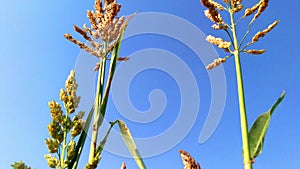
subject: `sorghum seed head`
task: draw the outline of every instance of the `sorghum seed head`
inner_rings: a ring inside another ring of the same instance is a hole
[[[48,124],[48,130],[49,134],[52,138],[57,139],[59,138],[59,134],[61,131],[61,127],[59,123],[53,120],[52,122]]]
[[[206,69],[209,70],[214,68],[218,66],[222,63],[226,62],[226,59],[224,58],[217,58],[219,59],[215,59],[213,62],[206,66]]]
[[[189,153],[183,150],[179,150],[180,155],[182,159],[182,161],[184,165],[184,169],[201,169],[200,164],[199,166],[199,162],[198,164],[193,157],[191,157]]]
[[[74,28],[78,33],[82,35],[84,39],[88,40],[91,45],[91,47],[75,39],[69,34],[65,34],[65,38],[79,46],[82,49],[98,58],[102,59],[103,57],[107,57],[109,52],[111,52],[112,48],[113,47],[107,48],[104,49],[104,45],[94,41],[100,38],[102,42],[108,44],[105,46],[112,46],[112,44],[116,44],[115,41],[117,41],[122,29],[126,26],[129,19],[125,20],[125,16],[118,18],[117,16],[120,10],[121,6],[116,0],[104,0],[104,8],[101,0],[95,0],[94,7],[94,11],[87,10],[87,16],[90,22],[91,28],[87,27],[85,23],[83,26],[83,30],[75,25]],[[110,49],[105,51],[105,49]],[[92,35],[90,36],[87,35]]]
[[[25,162],[24,164],[21,160],[20,162],[15,162],[15,163],[11,165],[14,169],[32,169],[30,167],[25,165]]]
[[[122,169],[126,169],[126,164],[127,163],[123,162],[121,168]]]
[[[247,8],[245,11],[244,16],[248,16],[254,13],[260,6],[263,0],[260,0],[259,2],[250,8]]]
[[[215,36],[208,35],[206,39],[207,41],[218,46],[219,48],[223,48],[224,49],[229,48],[231,44],[229,44],[231,43],[223,40],[224,39],[218,38],[213,37]]]
[[[95,155],[97,156],[93,158],[91,162],[89,161],[87,165],[86,164],[85,169],[96,169],[98,164],[100,160],[100,156]]]
[[[70,160],[72,160],[75,154],[75,152],[76,142],[72,140],[71,140],[68,145],[67,155],[67,159]]]
[[[243,9],[243,5],[241,4],[239,5],[234,8],[233,9],[234,12],[236,13],[242,10]]]
[[[218,12],[218,11],[212,8],[210,8],[204,11],[205,16],[211,20],[212,22],[217,23],[222,23],[222,18]]]
[[[256,42],[261,38],[263,37],[273,29],[279,22],[279,20],[274,21],[272,24],[271,24],[267,27],[269,28],[267,28],[262,31],[257,32],[254,36],[253,35],[252,42],[250,43],[254,43]]]
[[[59,97],[61,101],[66,102],[67,102],[68,97],[67,94],[66,90],[62,89],[60,91]]]
[[[242,1],[243,0],[231,0],[231,4],[232,8],[236,8]]]
[[[58,164],[60,163],[58,159],[54,157],[53,158],[50,154],[46,154],[48,155],[45,155],[45,159],[47,160],[47,163],[50,168],[55,168],[60,165]]]
[[[62,119],[62,124],[61,122],[64,131],[69,131],[73,126],[73,124],[69,116],[65,116],[63,120]]]
[[[87,32],[84,30],[83,30],[77,26],[75,24],[73,27],[75,31],[82,35],[84,39],[89,40],[87,41],[92,41],[92,40],[88,35],[87,37]]]
[[[72,69],[65,83],[66,91],[65,90],[61,90],[60,95],[61,100],[64,101],[65,105],[66,108],[68,113],[73,113],[78,106],[80,100],[80,96],[77,97],[76,93],[78,86],[78,85],[75,78],[75,71],[73,70]]]
[[[202,5],[208,8],[216,8],[220,10],[223,10],[223,6],[222,5],[218,3],[213,0],[201,0],[199,1],[203,4]]]
[[[71,136],[74,137],[75,137],[81,133],[84,127],[85,123],[85,121],[81,119],[80,119],[73,121],[73,127],[71,132]]]
[[[100,0],[95,0],[94,6],[95,10],[99,13],[103,13],[104,12],[102,6],[102,1]]]
[[[62,118],[63,110],[62,112],[61,107],[59,103],[55,101],[52,101],[48,103],[48,107],[49,106],[52,119],[57,122],[61,122]]]
[[[222,24],[223,23],[219,24],[213,24],[212,27],[213,29],[218,30],[222,30],[223,29],[224,30],[228,28],[228,25]]]
[[[93,11],[87,10],[87,16],[91,24],[92,28],[93,29],[97,29],[98,27],[96,22],[95,15]]]
[[[257,54],[262,54],[267,50],[264,49],[260,49],[262,50],[247,50],[246,53],[249,54],[254,54],[259,55]]]
[[[223,6],[217,2],[213,1],[214,0],[210,0],[210,3],[216,8],[220,10],[223,10]]]
[[[259,6],[258,11],[255,15],[254,18],[256,19],[260,16],[262,12],[265,12],[263,11],[267,8],[269,0],[262,0],[259,2],[261,2]]]
[[[51,139],[49,138],[45,140],[45,142],[48,148],[49,153],[54,153],[58,152],[58,148],[60,144],[58,140],[56,139]]]

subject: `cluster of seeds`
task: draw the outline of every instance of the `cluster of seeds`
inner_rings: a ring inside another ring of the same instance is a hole
[[[126,169],[126,165],[123,161],[121,168],[122,169]]]
[[[250,43],[254,43],[256,42],[261,38],[263,37],[273,29],[279,22],[279,20],[276,20],[276,21],[269,25],[268,28],[267,28],[262,31],[257,32],[254,36],[253,35],[252,42]]]
[[[262,31],[257,32],[252,38],[252,41],[248,42],[244,47],[241,46],[243,43],[250,30],[248,30],[240,44],[230,44],[234,43],[233,38],[233,33],[236,29],[236,24],[234,20],[230,27],[222,18],[220,11],[226,11],[233,15],[238,12],[242,10],[244,6],[241,4],[242,0],[223,0],[226,6],[223,6],[219,3],[212,0],[200,0],[203,6],[207,8],[204,12],[204,15],[213,22],[212,28],[216,30],[225,30],[230,38],[230,42],[226,41],[221,38],[217,38],[213,36],[209,35],[206,38],[207,41],[217,46],[222,49],[225,49],[226,52],[230,53],[230,55],[223,58],[219,58],[214,60],[213,62],[206,66],[207,69],[211,69],[225,62],[227,58],[233,55],[237,52],[239,53],[244,52],[247,54],[262,54],[266,51],[265,49],[257,50],[245,50],[248,46],[256,42],[263,37],[269,32],[278,24],[278,20],[268,26],[268,28]],[[244,14],[240,19],[242,19],[255,13],[251,21],[248,26],[249,28],[253,21],[255,20],[263,13],[269,4],[269,0],[259,0],[259,2],[249,8],[245,9]],[[230,49],[231,46],[235,46],[233,50]]]
[[[264,49],[260,49],[262,50],[246,50],[246,53],[249,54],[257,54],[255,55],[259,54],[263,54],[266,50]]]
[[[219,59],[215,59],[213,62],[206,66],[207,71],[208,70],[213,69],[213,68],[218,66],[222,63],[226,62],[226,59],[224,58],[217,58]]]
[[[210,35],[209,34],[206,38],[207,41],[219,47],[220,48],[224,49],[228,49],[230,47],[231,43],[223,40],[224,39],[213,37],[215,36]]]
[[[76,44],[82,49],[91,54],[99,58],[103,58],[107,56],[107,54],[111,52],[116,44],[119,36],[123,28],[127,24],[128,20],[126,20],[124,16],[118,18],[117,16],[120,10],[121,6],[116,0],[104,0],[104,6],[101,0],[95,0],[94,11],[87,11],[87,17],[90,21],[91,29],[85,24],[83,25],[83,29],[79,28],[78,26],[74,25],[74,30],[79,33],[82,37],[90,43],[90,46],[80,41],[75,39],[69,34],[64,34],[65,38],[72,42]],[[102,41],[101,43],[98,41]]]
[[[60,149],[65,147],[67,153],[66,158],[62,163],[57,157],[50,154],[45,155],[49,168],[54,168],[63,166],[67,166],[74,156],[75,151],[76,143],[73,139],[80,134],[83,130],[85,123],[84,119],[83,121],[84,112],[81,111],[74,116],[72,120],[70,119],[70,115],[74,113],[76,108],[77,108],[80,100],[80,97],[76,95],[78,85],[75,79],[75,72],[76,71],[72,70],[65,83],[65,89],[61,89],[59,96],[60,100],[64,103],[64,107],[66,111],[66,113],[63,112],[61,105],[57,102],[53,100],[48,103],[52,120],[48,125],[48,130],[50,137],[45,140],[45,142],[48,148],[49,153],[55,153],[59,154],[61,150]],[[68,144],[64,145],[63,141],[66,140],[67,134],[71,132],[71,139]]]

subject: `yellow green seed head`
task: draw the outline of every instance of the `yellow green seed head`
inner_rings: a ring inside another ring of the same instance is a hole
[[[76,142],[72,140],[71,140],[68,145],[67,155],[67,159],[70,160],[72,160],[75,154],[75,152]]]
[[[48,124],[48,130],[49,134],[52,138],[57,139],[59,138],[59,133],[62,132],[61,127],[59,123],[55,121],[52,121],[52,122]]]
[[[15,163],[11,165],[14,169],[32,169],[30,167],[25,165],[25,162],[24,164],[21,160],[20,162],[15,162]]]
[[[45,142],[48,148],[49,153],[54,153],[58,152],[58,149],[60,144],[58,140],[56,139],[51,139],[49,138],[45,140]]]
[[[73,125],[74,124],[71,132],[71,136],[74,137],[75,137],[81,133],[84,128],[85,122],[84,120],[80,119],[73,121]]]
[[[48,103],[48,107],[49,106],[52,119],[57,122],[61,122],[62,118],[63,110],[62,112],[61,107],[59,103],[55,101],[52,101]]]
[[[50,154],[46,154],[48,155],[45,155],[45,158],[49,167],[51,168],[55,168],[59,166],[60,163],[58,159],[54,157],[53,158]]]

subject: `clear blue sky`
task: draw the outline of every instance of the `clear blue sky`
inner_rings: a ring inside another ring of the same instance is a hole
[[[0,127],[1,131],[0,152],[0,168],[9,168],[12,162],[22,160],[35,168],[48,168],[43,156],[48,152],[43,140],[48,137],[47,125],[51,120],[47,104],[49,100],[58,99],[59,89],[63,87],[66,78],[70,70],[74,68],[81,49],[64,39],[63,34],[68,32],[78,37],[73,30],[73,24],[81,25],[88,22],[85,10],[93,8],[93,1],[74,1],[69,0],[61,1],[47,1],[27,0],[22,2],[12,1],[1,1],[0,10],[0,100],[1,110]],[[243,55],[241,60],[243,68],[247,109],[250,125],[259,114],[269,109],[282,92],[286,90],[286,97],[274,114],[268,131],[263,154],[257,158],[254,167],[267,169],[300,168],[300,122],[300,88],[299,49],[300,33],[300,18],[298,14],[300,3],[296,0],[286,2],[271,0],[268,8],[254,25],[253,31],[257,31],[265,28],[276,19],[280,20],[278,26],[259,42],[255,47],[268,49],[266,53],[259,56]],[[198,138],[209,110],[211,95],[209,79],[205,66],[193,52],[184,44],[168,37],[151,35],[137,36],[125,41],[122,47],[121,55],[126,56],[142,49],[151,48],[158,48],[171,51],[188,65],[196,80],[200,96],[200,108],[197,114],[196,120],[187,136],[170,150],[158,155],[145,159],[146,167],[151,168],[169,168],[178,169],[183,167],[178,151],[180,149],[188,150],[204,169],[233,169],[242,168],[241,145],[235,76],[233,58],[229,59],[223,66],[226,74],[226,104],[221,121],[213,135],[204,143],[200,144]],[[134,107],[141,111],[147,111],[151,106],[148,100],[149,93],[154,89],[164,90],[167,102],[166,109],[158,119],[149,123],[138,123],[128,120],[118,112],[112,101],[109,102],[107,121],[111,121],[117,118],[123,119],[128,125],[135,137],[140,138],[146,138],[157,135],[170,127],[179,113],[180,105],[180,92],[175,78],[162,71],[150,69],[140,73],[133,79],[129,88],[129,96]],[[159,12],[173,14],[190,22],[206,34],[222,35],[226,37],[224,33],[214,31],[210,27],[210,21],[203,16],[203,8],[199,1],[193,0],[185,1],[181,0],[175,1],[168,0],[155,2],[151,1],[129,1],[119,0],[122,5],[121,14],[128,15],[136,11],[143,12]],[[119,168],[124,160],[129,168],[137,168],[133,160],[121,157],[105,152],[102,157],[99,168]],[[216,49],[219,55],[224,56],[223,51]],[[171,142],[173,138],[169,137],[164,143]],[[247,26],[242,23],[241,27]]]

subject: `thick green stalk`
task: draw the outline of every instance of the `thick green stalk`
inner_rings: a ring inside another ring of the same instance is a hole
[[[241,129],[242,139],[243,148],[244,168],[247,169],[252,169],[252,165],[250,155],[248,139],[248,128],[246,111],[244,95],[243,83],[242,76],[242,72],[240,62],[240,56],[239,45],[236,33],[236,27],[234,19],[234,13],[231,9],[230,12],[230,17],[232,26],[232,30],[234,41],[234,56],[235,60],[236,74],[238,91],[238,95],[240,114]]]

